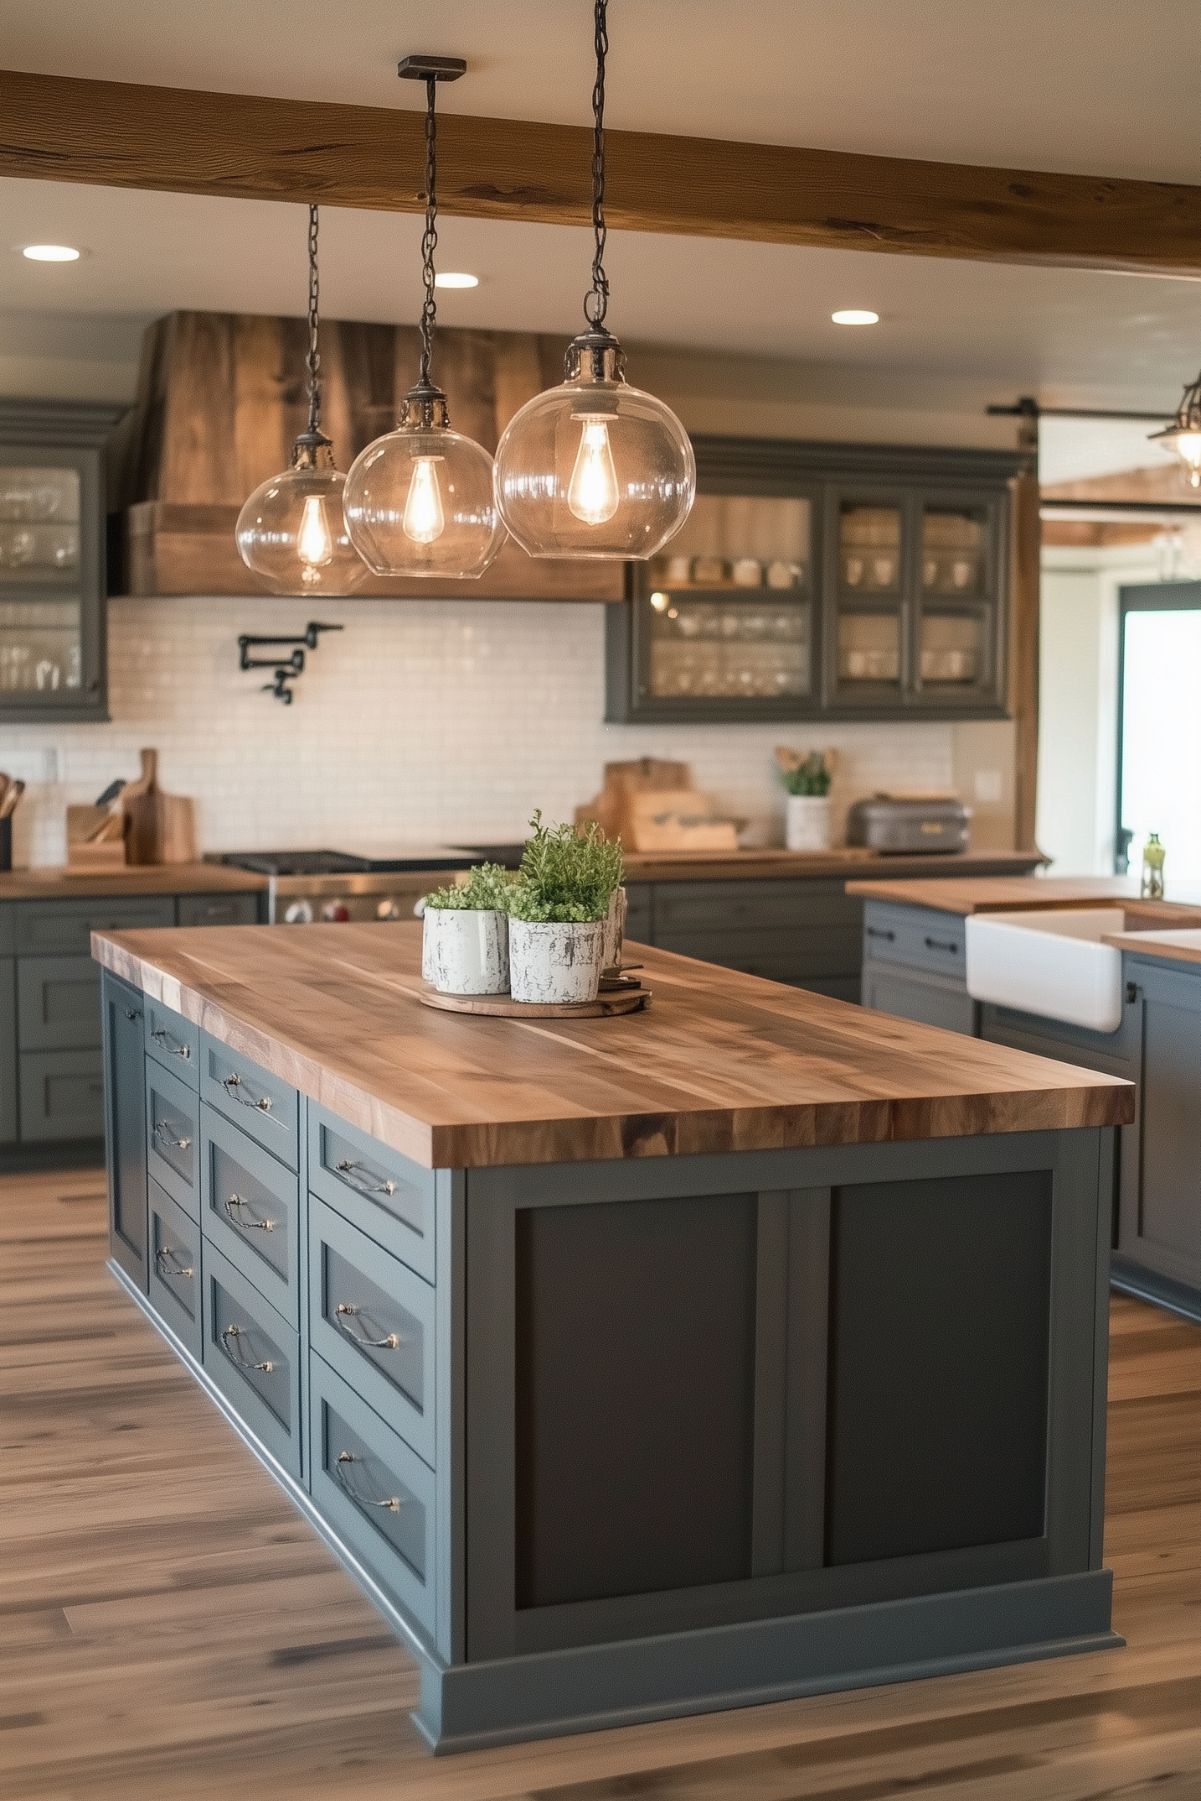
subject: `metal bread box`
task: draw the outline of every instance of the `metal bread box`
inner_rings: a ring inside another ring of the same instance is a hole
[[[966,850],[968,844],[970,812],[956,796],[904,797],[880,794],[856,801],[847,812],[847,845],[865,848],[881,854],[953,853]]]

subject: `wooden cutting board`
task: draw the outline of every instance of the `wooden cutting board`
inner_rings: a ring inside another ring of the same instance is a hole
[[[140,780],[124,792],[122,802],[126,817],[126,857],[129,864],[142,865],[183,863],[198,861],[193,800],[164,793],[157,785],[157,751],[144,749],[141,753],[142,773]]]

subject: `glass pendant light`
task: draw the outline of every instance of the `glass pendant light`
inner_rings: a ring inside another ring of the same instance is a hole
[[[531,556],[606,559],[646,559],[657,553],[680,529],[694,504],[696,480],[694,453],[682,423],[662,401],[625,383],[622,345],[605,325],[610,288],[603,261],[606,242],[604,116],[608,0],[594,0],[596,79],[593,94],[594,131],[592,220],[594,239],[592,286],[583,306],[587,329],[571,341],[566,352],[564,383],[531,399],[511,420],[498,444],[495,481],[497,502],[505,527]]]
[[[261,484],[243,504],[235,529],[237,548],[244,563],[274,592],[291,595],[346,594],[356,589],[369,573],[346,535],[342,502],[345,477],[334,467],[331,442],[320,430],[319,354],[318,207],[310,204],[308,239],[309,279],[308,314],[308,416],[306,428],[295,439],[290,468]]]
[[[431,379],[432,348],[436,322],[434,253],[437,245],[436,146],[436,82],[457,79],[467,65],[458,59],[412,56],[400,63],[400,76],[426,81],[426,215],[422,251],[425,294],[420,323],[421,347],[418,380],[405,397],[398,429],[370,443],[354,461],[347,477],[343,506],[350,540],[373,572],[384,575],[478,579],[493,561],[504,535],[493,497],[492,458],[482,446],[450,428],[446,394]]]
[[[1189,488],[1201,488],[1201,373],[1194,382],[1185,386],[1177,411],[1172,421],[1160,431],[1150,435],[1150,441],[1161,442],[1179,457]]]

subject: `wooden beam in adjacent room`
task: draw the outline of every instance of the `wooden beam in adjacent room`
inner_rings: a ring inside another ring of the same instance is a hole
[[[610,131],[608,209],[610,224],[624,229],[832,248],[855,248],[1055,266],[1201,275],[1201,187],[1071,174],[1052,174],[638,132]],[[375,210],[420,211],[423,115],[415,111],[94,81],[0,70],[0,175],[266,200],[310,201]],[[587,220],[591,133],[587,127],[446,114],[440,117],[439,205],[450,215],[582,225]]]

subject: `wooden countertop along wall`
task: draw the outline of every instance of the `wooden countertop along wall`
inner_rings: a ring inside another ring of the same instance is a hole
[[[872,879],[848,881],[847,892],[868,899],[888,901],[963,915],[983,912],[1047,908],[1065,908],[1137,900],[1139,885],[1137,877],[1039,876],[1018,877],[982,877],[959,880],[953,877],[934,880],[910,879]]]
[[[200,862],[163,865],[129,865],[110,870],[70,870],[65,867],[19,869],[0,873],[0,901],[40,899],[70,900],[94,897],[149,894],[184,894],[263,891],[267,886],[266,878],[254,873],[217,864]]]
[[[1103,942],[1120,950],[1162,961],[1201,965],[1201,911],[1181,908],[1177,912],[1191,922],[1178,929],[1154,930],[1129,930],[1106,935]]]
[[[941,879],[961,873],[968,876],[985,872],[1027,874],[1044,861],[1040,851],[985,851],[948,854],[890,855],[848,847],[822,852],[793,852],[781,848],[749,849],[723,854],[711,852],[642,853],[624,852],[627,881],[762,879],[870,875],[886,869],[891,877],[919,877],[930,871]]]
[[[644,1013],[605,1019],[485,1019],[431,1010],[418,1003],[421,928],[406,924],[309,926],[302,931],[229,927],[93,935],[93,953],[105,966],[424,1167],[469,1167],[867,1143],[1127,1123],[1133,1116],[1134,1088],[1114,1079],[656,950],[638,948],[654,1004]]]

